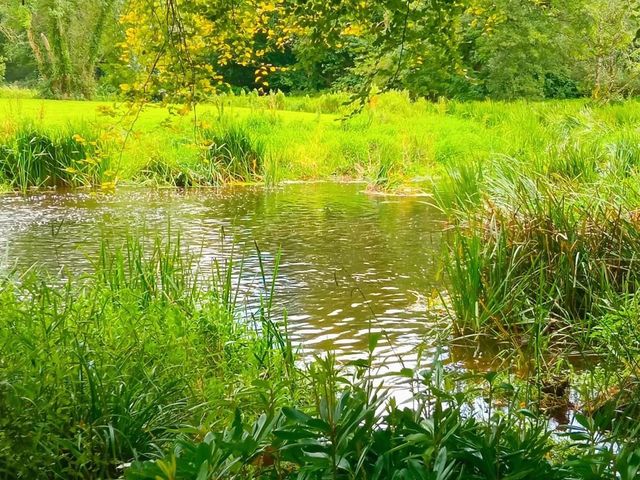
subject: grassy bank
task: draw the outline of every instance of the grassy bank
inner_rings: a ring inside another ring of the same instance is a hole
[[[90,128],[105,142],[114,147],[108,158],[118,180],[152,184],[208,184],[223,181],[257,181],[308,180],[346,177],[365,180],[375,187],[394,188],[412,179],[438,176],[452,165],[486,163],[505,156],[530,164],[567,169],[581,157],[596,150],[607,155],[610,143],[623,139],[632,147],[635,136],[635,100],[622,105],[599,106],[580,101],[494,103],[411,102],[404,93],[388,93],[371,99],[364,112],[347,119],[342,116],[349,111],[340,95],[317,98],[259,97],[250,95],[239,97],[220,97],[198,107],[195,113],[169,115],[165,108],[149,106],[138,116],[121,116],[127,109],[115,109],[113,104],[93,102],[51,101],[28,99],[1,99],[3,143],[11,143],[11,136],[26,123],[45,136],[59,129],[69,132]],[[231,162],[236,173],[229,175],[224,171]],[[241,141],[241,148],[229,142],[229,136]],[[253,153],[244,159],[242,149],[248,147]],[[135,117],[133,130],[128,129]],[[238,175],[238,164],[243,173]]]
[[[460,331],[501,330],[513,338],[520,338],[536,331],[586,342],[583,347],[590,343],[594,331],[601,331],[606,320],[613,335],[623,322],[615,319],[616,312],[629,311],[635,301],[638,284],[638,231],[640,138],[634,114],[620,106],[600,111],[601,117],[596,119],[594,112],[582,111],[553,126],[556,135],[517,156],[494,156],[488,161],[450,165],[438,186],[438,202],[449,215],[453,226],[447,268],[451,284],[451,302]]]

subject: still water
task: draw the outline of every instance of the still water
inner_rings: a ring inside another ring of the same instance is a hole
[[[90,262],[102,237],[116,241],[132,234],[163,237],[179,231],[184,245],[197,255],[205,270],[212,259],[235,258],[245,264],[238,279],[244,307],[249,314],[262,293],[258,247],[268,270],[272,268],[277,254],[281,255],[280,269],[276,279],[276,303],[280,306],[279,317],[286,308],[291,336],[305,356],[331,349],[344,359],[361,357],[367,345],[369,331],[383,333],[377,356],[382,363],[396,364],[399,357],[423,342],[433,332],[433,316],[428,299],[441,288],[438,279],[443,219],[428,197],[395,197],[373,196],[363,193],[363,185],[323,183],[288,185],[272,189],[257,187],[232,187],[221,189],[173,190],[120,189],[115,193],[38,193],[25,196],[11,195],[0,196],[0,270],[23,269],[35,264],[60,278],[90,271]]]

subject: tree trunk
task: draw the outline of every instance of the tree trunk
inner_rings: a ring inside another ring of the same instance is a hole
[[[117,0],[103,0],[101,8],[94,27],[90,41],[88,55],[83,70],[84,77],[83,94],[87,97],[92,97],[93,91],[96,78],[96,67],[101,43],[105,28],[107,25],[107,21],[115,6]]]
[[[62,24],[62,19],[59,17],[53,17],[51,22],[52,50],[55,59],[54,78],[55,88],[54,93],[64,96],[68,96],[71,92],[71,82],[72,68],[67,39]]]
[[[28,21],[28,26],[26,30],[27,39],[32,52],[35,59],[38,70],[41,76],[48,79],[50,78],[52,66],[46,62],[39,45],[36,37],[30,17]]]

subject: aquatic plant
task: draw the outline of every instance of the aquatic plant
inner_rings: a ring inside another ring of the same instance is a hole
[[[439,362],[420,372],[403,372],[415,379],[420,388],[412,399],[411,407],[398,405],[385,399],[385,390],[374,385],[361,369],[352,377],[337,369],[335,358],[330,355],[317,361],[309,373],[315,398],[310,406],[299,408],[287,406],[276,412],[266,412],[251,422],[240,410],[224,429],[210,432],[201,440],[182,438],[161,459],[136,463],[124,473],[128,480],[209,478],[303,478],[358,479],[366,478],[447,479],[459,478],[478,479],[496,478],[594,479],[635,478],[640,470],[640,451],[632,421],[624,422],[633,429],[624,436],[621,429],[607,430],[606,424],[614,415],[602,413],[598,418],[577,414],[575,425],[553,438],[545,416],[535,410],[517,407],[521,399],[516,387],[494,372],[478,375],[477,382],[470,382],[471,376],[447,373]],[[483,392],[485,401],[484,408],[477,408],[478,396]]]
[[[57,187],[66,186],[71,187],[101,185],[114,182],[115,173],[110,167],[109,156],[105,154],[105,143],[94,133],[86,128],[73,131],[67,130],[59,130],[45,131],[26,124],[20,126],[0,140],[0,175],[11,187],[24,191],[31,187]]]
[[[238,126],[231,126],[219,132],[211,130],[205,130],[200,133],[203,149],[202,161],[198,165],[197,171],[202,183],[220,184],[226,181],[237,181],[248,182],[256,179],[262,175],[265,155],[265,148],[262,143],[253,139],[248,131]]]
[[[484,327],[510,334],[526,331],[541,321],[545,332],[570,336],[583,331],[597,322],[600,300],[612,294],[622,296],[635,293],[639,285],[637,253],[640,249],[640,239],[635,215],[627,208],[628,198],[609,189],[603,184],[592,186],[541,176],[533,172],[523,175],[520,166],[502,165],[486,179],[483,191],[484,202],[469,211],[457,211],[453,214],[457,223],[450,236],[449,255],[445,265],[450,283],[450,297],[455,321],[461,330],[481,331]],[[610,194],[602,197],[592,195],[592,187]]]
[[[178,239],[162,242],[153,239],[131,238],[122,246],[104,243],[95,257],[93,274],[59,285],[31,272],[13,279],[4,278],[0,288],[0,478],[62,477],[67,478],[116,478],[129,461],[155,458],[173,436],[187,425],[209,428],[229,417],[235,406],[262,408],[267,400],[275,405],[286,397],[254,396],[250,382],[268,371],[289,386],[281,392],[291,392],[297,382],[293,365],[290,352],[279,354],[274,341],[266,341],[251,319],[239,321],[233,300],[238,287],[230,282],[238,267],[231,262],[214,264],[211,272],[195,268],[192,257],[184,252]],[[265,310],[261,321],[277,329]]]
[[[198,178],[193,170],[186,165],[178,164],[174,164],[162,158],[152,157],[137,175],[136,180],[144,185],[181,187],[179,188],[198,186]]]

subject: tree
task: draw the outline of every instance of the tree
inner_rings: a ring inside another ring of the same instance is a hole
[[[162,100],[166,102],[181,102],[188,106],[226,83],[222,71],[232,63],[247,67],[253,67],[255,76],[261,85],[268,87],[267,74],[277,69],[265,60],[267,52],[284,48],[288,35],[285,25],[281,23],[282,2],[261,0],[254,1],[240,0],[233,2],[222,0],[207,1],[167,0],[131,0],[121,20],[126,28],[121,60],[126,63],[134,74],[133,82],[121,85],[123,91],[132,98]]]
[[[11,0],[0,7],[2,22],[0,33],[11,42],[27,47],[35,63],[39,76],[44,82],[47,90],[54,96],[65,97],[76,95],[90,97],[95,89],[96,77],[96,67],[102,52],[101,47],[105,32],[116,25],[116,14],[122,2],[117,0]]]
[[[207,2],[196,0],[132,0],[123,18],[127,26],[123,58],[137,74],[134,83],[122,86],[132,97],[159,98],[192,102],[199,94],[213,91],[226,82],[222,70],[230,63],[254,67],[257,81],[265,88],[269,87],[268,75],[278,71],[278,67],[267,61],[269,52],[282,51],[294,45],[301,63],[308,65],[316,63],[327,57],[328,52],[340,51],[347,43],[354,48],[343,58],[358,65],[356,73],[359,77],[359,97],[363,99],[374,84],[390,87],[402,85],[403,72],[409,67],[412,58],[428,49],[436,52],[444,68],[455,68],[455,43],[452,39],[451,26],[462,3],[449,0],[349,0],[338,2],[319,0],[239,0],[232,3],[222,0]]]
[[[302,35],[307,45],[306,52],[320,53],[351,44],[354,61],[352,72],[360,78],[359,96],[363,100],[373,85],[383,88],[409,88],[420,95],[433,97],[446,92],[442,85],[460,71],[457,21],[465,6],[464,2],[447,0],[402,0],[325,2],[320,0],[313,0],[300,4],[295,16],[302,30]]]
[[[593,98],[606,100],[639,92],[640,84],[640,2],[636,0],[603,0],[596,2],[585,2],[577,18],[576,24],[580,25],[581,48],[577,52],[577,65],[582,72]]]
[[[545,88],[550,77],[555,79],[566,78],[569,74],[567,67],[569,58],[567,54],[568,40],[571,36],[571,25],[566,22],[567,3],[563,0],[548,1],[536,0],[474,0],[464,14],[465,61],[466,71],[477,95],[500,99],[529,98],[541,98],[548,94]]]

